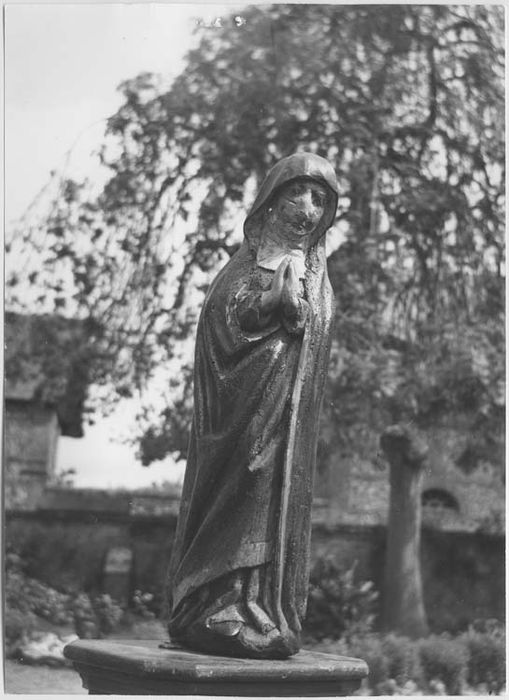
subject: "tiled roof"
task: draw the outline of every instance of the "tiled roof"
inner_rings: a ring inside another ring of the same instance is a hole
[[[83,337],[82,327],[79,321],[53,315],[23,315],[6,311],[4,327],[5,351],[5,399],[9,401],[27,401],[55,405],[63,436],[82,437],[82,415],[87,386],[87,369],[86,362],[80,359],[75,351]]]

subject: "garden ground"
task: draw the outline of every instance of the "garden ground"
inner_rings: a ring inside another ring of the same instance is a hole
[[[393,633],[373,632],[373,607],[375,592],[365,583],[354,583],[352,572],[325,571],[310,591],[310,626],[303,646],[320,651],[363,658],[370,668],[369,679],[360,690],[360,695],[472,695],[503,694],[505,690],[505,627],[498,620],[479,620],[465,631],[454,634],[431,634],[424,638],[415,640]],[[10,570],[6,624],[7,655],[5,685],[8,693],[46,694],[86,694],[78,675],[63,658],[63,647],[78,636],[90,638],[95,635],[112,639],[167,639],[167,632],[163,623],[148,606],[153,596],[139,595],[133,599],[134,609],[125,610],[104,594],[93,598],[86,594],[80,594],[72,598],[28,577],[20,570]],[[341,631],[342,637],[336,640],[324,622],[330,618],[346,625]]]
[[[73,694],[87,694],[87,690],[83,687],[79,675],[71,668],[51,668],[39,665],[28,665],[8,659],[4,661],[4,689],[7,694],[60,694],[64,695]]]
[[[6,693],[19,694],[87,694],[88,692],[83,686],[79,675],[75,670],[69,667],[50,667],[39,664],[28,664],[10,659],[4,659],[4,689]],[[166,635],[165,625],[157,620],[149,620],[136,623],[128,630],[124,629],[108,636],[112,638],[165,639]],[[62,627],[53,627],[52,629],[61,634],[67,634],[73,630]]]

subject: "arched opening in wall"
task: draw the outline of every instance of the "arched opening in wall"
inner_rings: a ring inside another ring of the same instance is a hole
[[[458,501],[451,493],[443,489],[430,489],[423,492],[421,496],[421,501],[422,505],[427,511],[436,512],[440,512],[459,513],[460,510]]]

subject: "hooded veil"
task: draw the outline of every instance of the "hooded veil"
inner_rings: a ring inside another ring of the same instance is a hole
[[[337,182],[329,162],[313,154],[299,153],[277,162],[265,179],[244,224],[244,243],[211,284],[203,305],[197,332],[194,374],[194,414],[178,524],[170,567],[169,584],[171,616],[169,628],[172,638],[201,648],[189,631],[200,622],[208,628],[225,629],[232,639],[243,626],[251,625],[262,635],[273,629],[287,642],[269,652],[259,651],[258,656],[286,656],[297,651],[300,622],[305,612],[308,581],[312,491],[319,415],[329,356],[333,298],[326,267],[324,234],[333,222],[337,205]],[[260,268],[255,261],[266,211],[281,186],[303,176],[322,183],[327,192],[325,212],[312,235],[306,257],[306,268],[300,312],[290,320],[275,312],[269,320],[261,321],[260,300],[262,292],[270,287],[274,273]],[[238,649],[226,646],[221,653],[239,654]]]

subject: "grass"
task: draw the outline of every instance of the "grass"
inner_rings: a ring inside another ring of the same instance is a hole
[[[87,694],[87,690],[82,687],[81,679],[75,670],[63,668],[51,668],[43,666],[26,665],[19,662],[7,659],[4,663],[4,689],[7,694],[34,694],[38,695],[49,694],[60,694],[64,695],[75,694]]]
[[[53,668],[42,665],[27,664],[7,658],[4,662],[4,689],[7,694],[29,694],[40,695],[49,694],[64,695],[87,694],[87,690],[83,688],[79,674],[71,668]],[[157,620],[138,620],[128,627],[124,627],[108,637],[114,639],[157,639],[164,640],[168,637],[164,624]],[[39,627],[43,627],[45,631],[53,631],[60,635],[71,633],[72,629],[51,625],[43,620]]]

